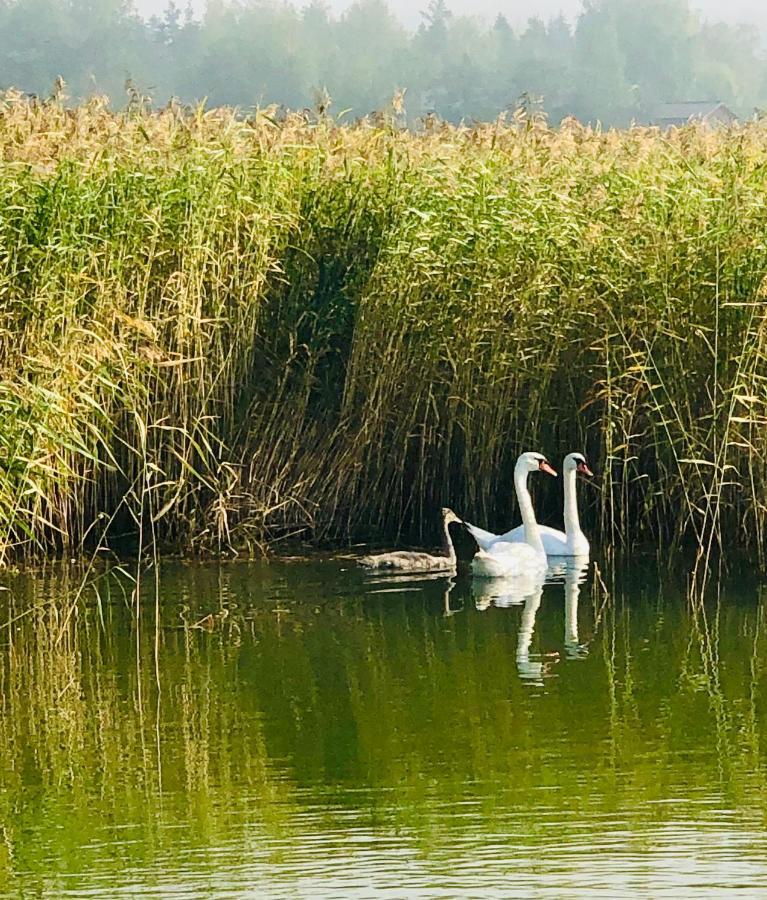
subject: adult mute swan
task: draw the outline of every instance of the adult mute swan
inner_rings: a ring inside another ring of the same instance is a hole
[[[540,529],[536,521],[527,483],[529,473],[540,471],[556,476],[556,472],[549,464],[545,457],[539,453],[527,452],[518,457],[514,472],[515,491],[522,516],[525,537],[522,542],[497,541],[496,536],[468,523],[464,523],[480,548],[472,560],[471,567],[473,574],[486,577],[517,576],[537,571],[545,571],[547,564],[546,554],[541,539]]]
[[[590,549],[588,540],[581,530],[579,519],[576,490],[577,475],[594,476],[582,453],[575,452],[567,455],[563,463],[565,532],[546,526],[539,526],[542,543],[547,556],[584,556],[589,554]],[[467,525],[470,531],[480,545],[489,548],[501,543],[519,544],[526,541],[525,523],[499,536]]]
[[[360,557],[358,563],[367,568],[378,570],[389,570],[419,572],[454,572],[456,567],[456,554],[448,527],[451,522],[462,522],[450,508],[442,508],[443,530],[443,555],[434,555],[423,552],[397,551]]]

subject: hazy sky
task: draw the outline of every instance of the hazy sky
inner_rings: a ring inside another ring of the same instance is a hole
[[[573,20],[581,7],[581,0],[504,0],[447,0],[448,7],[455,13],[480,15],[492,19],[499,12],[503,12],[513,24],[522,24],[529,16],[538,15],[547,18],[562,11]],[[754,23],[763,27],[767,26],[767,0],[695,0],[691,0],[691,6],[700,10],[707,19]],[[427,6],[429,0],[389,0],[389,6],[403,22],[410,26],[416,26],[420,20],[419,11]],[[134,0],[139,11],[146,15],[161,12],[167,4],[167,0]],[[329,6],[336,11],[341,11],[350,5],[351,0],[327,0]],[[199,12],[204,8],[205,0],[192,0],[193,7]],[[185,7],[187,0],[176,0],[178,6]],[[298,0],[296,5],[304,5]]]

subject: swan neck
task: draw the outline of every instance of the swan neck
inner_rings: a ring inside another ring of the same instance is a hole
[[[564,518],[565,532],[568,537],[576,536],[581,533],[578,510],[576,485],[577,473],[575,469],[564,472]]]
[[[449,523],[447,519],[443,519],[443,553],[451,563],[455,564],[456,560],[456,554],[452,539],[449,530]]]
[[[516,468],[514,477],[515,489],[524,527],[525,541],[535,549],[542,553],[545,553],[527,484],[528,476],[528,470]]]

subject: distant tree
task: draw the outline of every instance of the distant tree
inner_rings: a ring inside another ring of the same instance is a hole
[[[335,29],[338,46],[343,49],[339,55],[331,91],[343,96],[343,105],[360,112],[369,112],[375,109],[382,109],[401,85],[401,72],[397,63],[407,46],[407,34],[391,13],[384,0],[356,0],[342,16]]]
[[[293,0],[208,0],[201,18],[179,0],[169,0],[161,15],[142,20],[128,0],[0,0],[0,89],[13,86],[47,97],[56,76],[63,75],[73,102],[95,93],[108,93],[116,106],[126,102],[124,86],[128,78],[137,92],[163,102],[170,97],[241,106],[276,103],[295,108],[311,105],[315,90],[328,90],[335,111],[349,108],[352,117],[386,106],[396,90],[406,89],[410,120],[432,110],[452,120],[488,119],[515,105],[520,95],[541,98],[551,122],[573,113],[584,120],[619,126],[650,115],[658,101],[697,98],[721,99],[743,114],[767,106],[767,65],[762,41],[753,28],[701,22],[688,8],[688,0],[587,0],[574,28],[561,16],[548,21],[536,16],[516,31],[501,13],[489,27],[470,17],[453,15],[445,0],[429,0],[417,31],[408,33],[393,16],[385,0],[356,0],[342,15],[334,15],[323,0],[313,0],[299,9]]]
[[[153,30],[159,41],[167,43],[172,43],[180,30],[181,24],[181,10],[173,0],[170,0],[161,17],[153,16],[149,21],[149,26]]]
[[[618,43],[623,58],[625,77],[629,83],[637,86],[637,99],[640,105],[640,111],[646,114],[660,101],[684,99],[694,80],[693,55],[693,21],[686,0],[612,0],[611,9]]]
[[[698,96],[722,100],[737,109],[749,109],[755,105],[760,106],[767,101],[765,78],[765,66],[760,37],[756,29],[749,26],[731,26],[723,23],[704,24],[694,45],[696,79],[695,88]]]
[[[573,76],[574,91],[570,102],[573,113],[584,121],[594,121],[599,120],[605,124],[627,125],[634,113],[635,103],[629,83],[626,78],[626,60],[621,48],[616,27],[614,7],[603,3],[588,3],[578,20],[575,33]]]
[[[567,114],[571,92],[573,57],[573,39],[568,25],[561,17],[547,24],[537,17],[529,19],[527,27],[518,40],[517,56],[512,75],[516,96],[523,94],[544,98],[544,107],[557,119]]]
[[[491,104],[496,113],[513,106],[518,91],[514,78],[517,57],[518,39],[504,14],[499,14],[495,19],[491,34],[487,36],[488,51],[485,56],[487,101]]]
[[[493,25],[493,30],[501,42],[508,41],[513,42],[514,36],[511,26],[507,19],[502,13],[498,13]]]
[[[421,12],[423,21],[419,29],[424,47],[434,50],[442,50],[446,45],[449,26],[452,18],[452,14],[443,0],[430,0],[427,9]]]
[[[228,104],[244,107],[275,102],[299,109],[311,101],[311,85],[307,82],[299,53],[298,31],[301,17],[294,7],[255,2],[245,5],[232,5],[209,2],[203,21],[199,61],[194,72],[194,81],[201,89],[200,94],[214,104]]]

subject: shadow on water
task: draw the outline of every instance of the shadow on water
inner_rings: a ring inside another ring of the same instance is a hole
[[[574,895],[693,892],[695,886],[767,888],[765,813],[765,616],[762,592],[731,586],[708,604],[689,603],[681,585],[647,570],[622,569],[603,577],[598,568],[561,560],[542,585],[464,578],[369,578],[329,560],[315,563],[163,566],[158,622],[148,578],[139,621],[121,578],[105,579],[77,599],[79,581],[64,570],[7,579],[0,624],[0,895],[108,896],[140,889],[199,896],[255,891],[324,896],[357,891],[395,896],[397,885],[427,896],[472,891],[508,896],[509,877],[518,891]]]

